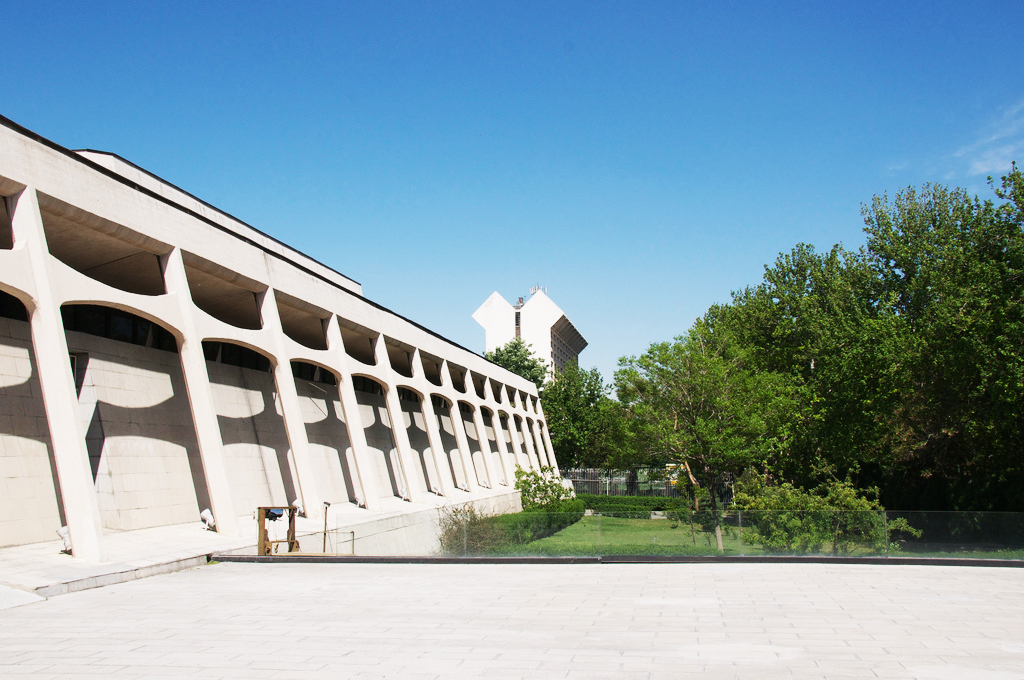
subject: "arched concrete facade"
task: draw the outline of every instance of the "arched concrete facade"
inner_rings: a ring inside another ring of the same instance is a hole
[[[103,531],[198,520],[198,512],[209,506],[222,533],[237,533],[236,517],[250,515],[257,504],[301,502],[312,518],[322,512],[323,501],[354,503],[373,513],[387,504],[443,499],[471,500],[513,490],[515,465],[540,465],[534,432],[546,433],[533,384],[363,297],[359,284],[116,156],[94,152],[71,152],[0,117],[0,444],[0,546],[54,539],[53,529],[68,525],[75,557],[103,558]],[[61,311],[83,306],[123,311],[101,329],[69,330]],[[145,345],[151,338],[127,337],[128,317],[148,321],[173,338],[163,350]],[[75,355],[87,356],[88,366],[71,365]],[[110,488],[101,485],[100,469],[106,469]]]

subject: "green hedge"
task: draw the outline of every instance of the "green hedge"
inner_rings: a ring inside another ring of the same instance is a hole
[[[685,499],[650,496],[612,496],[588,494],[577,494],[577,499],[584,502],[586,508],[603,515],[630,518],[649,518],[650,512],[668,510],[677,506],[682,501],[685,505]]]

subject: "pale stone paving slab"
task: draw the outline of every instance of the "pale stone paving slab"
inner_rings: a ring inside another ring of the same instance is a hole
[[[0,610],[0,677],[65,677],[101,674],[116,678],[525,678],[658,680],[662,678],[881,678],[1024,680],[1024,586],[1017,570],[985,568],[797,564],[493,565],[353,564],[289,565],[219,564]]]

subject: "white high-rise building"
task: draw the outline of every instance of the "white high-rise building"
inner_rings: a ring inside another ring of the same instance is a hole
[[[577,362],[579,355],[588,343],[556,304],[546,295],[546,289],[534,286],[528,301],[520,297],[515,305],[509,303],[496,291],[474,312],[473,317],[485,330],[485,348],[488,353],[503,346],[515,338],[521,338],[544,363],[555,371],[561,371],[566,364]]]

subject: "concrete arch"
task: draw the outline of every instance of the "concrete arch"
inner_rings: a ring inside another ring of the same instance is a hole
[[[264,349],[227,338],[203,340],[205,364],[223,447],[224,462],[236,511],[244,515],[262,505],[289,505],[298,495],[297,475],[293,453],[287,437],[279,398],[280,390],[275,378],[276,357]],[[267,366],[251,365],[241,354],[239,362],[231,361],[224,351],[225,347],[234,347],[253,353],[267,362]],[[217,353],[209,352],[210,343],[219,343]]]
[[[387,403],[388,383],[359,371],[352,374],[352,380],[358,406],[360,419],[377,480],[383,482],[378,490],[381,498],[397,497],[402,498],[409,498],[409,484],[406,478],[397,444],[391,415]],[[380,391],[365,388],[375,386]]]
[[[317,487],[323,499],[332,503],[347,502],[358,504],[358,498],[364,498],[349,429],[349,419],[344,411],[339,390],[342,378],[341,372],[324,364],[292,359],[291,364],[295,386],[310,452],[311,463],[317,476]],[[296,370],[296,365],[319,369],[332,377],[333,384],[315,380],[315,374],[306,377]]]
[[[201,510],[210,506],[210,496],[193,420],[180,355],[181,338],[163,320],[151,314],[136,314],[134,307],[90,300],[61,305],[61,317],[68,349],[73,359],[73,374],[91,472],[103,527],[112,530],[127,530],[197,521]]]
[[[414,470],[409,471],[410,482],[419,485],[422,490],[440,494],[451,485],[450,475],[447,471],[449,464],[436,434],[432,436],[432,429],[436,430],[437,423],[430,424],[427,419],[434,416],[432,405],[429,409],[424,404],[431,399],[430,394],[408,383],[395,384],[403,419],[403,423],[414,460]],[[407,397],[415,397],[415,401]]]
[[[133,315],[155,324],[172,334],[179,343],[183,341],[184,335],[181,329],[164,318],[144,308],[110,299],[89,297],[91,298],[72,298],[61,303],[60,308],[89,306],[110,308]]]

